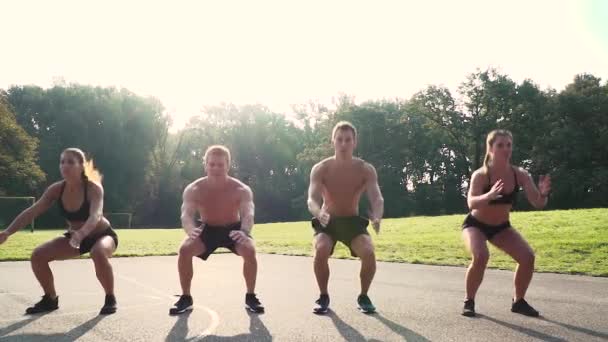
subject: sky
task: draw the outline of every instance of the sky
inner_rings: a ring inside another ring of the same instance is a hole
[[[560,90],[577,74],[590,73],[608,80],[608,23],[608,1],[599,0],[423,1],[343,0],[271,1],[115,1],[64,1],[0,0],[0,88],[30,84],[49,87],[61,80],[70,83],[123,87],[140,95],[158,97],[174,120],[174,130],[181,127],[204,107],[227,102],[238,104],[261,103],[276,111],[289,112],[292,105],[313,102],[329,103],[340,94],[352,95],[357,100],[407,98],[429,85],[443,85],[454,91],[469,73],[492,66],[518,82],[529,78],[543,88],[551,87]]]

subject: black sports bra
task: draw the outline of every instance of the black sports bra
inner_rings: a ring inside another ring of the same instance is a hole
[[[493,200],[489,201],[488,205],[507,204],[515,204],[516,200],[516,196],[519,191],[519,186],[517,181],[516,170],[512,167],[514,175],[514,181],[515,183],[513,191],[509,194],[501,193],[502,196]],[[484,194],[490,191],[493,184],[489,184],[484,190]],[[491,182],[490,174],[488,169],[488,181]]]
[[[79,209],[74,212],[70,212],[66,210],[63,204],[62,200],[62,196],[64,192],[66,183],[65,184],[65,180],[62,185],[61,190],[60,196],[58,202],[58,206],[60,210],[61,215],[68,221],[85,221],[89,218],[90,210],[90,203],[87,196],[88,181],[84,179],[84,199]]]

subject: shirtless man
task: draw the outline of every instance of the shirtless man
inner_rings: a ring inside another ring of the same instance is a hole
[[[357,300],[359,310],[365,313],[375,313],[375,308],[367,294],[376,270],[376,263],[373,243],[367,231],[368,219],[360,216],[358,212],[359,201],[362,193],[366,191],[370,204],[369,218],[375,231],[379,233],[384,201],[378,184],[376,170],[372,165],[352,155],[357,143],[357,131],[351,123],[343,121],[336,124],[332,132],[332,142],[336,154],[316,164],[311,171],[308,198],[308,208],[313,216],[312,225],[314,232],[313,246],[315,251],[314,260],[314,271],[320,291],[320,296],[313,309],[313,313],[322,314],[328,312],[330,299],[328,293],[329,268],[328,261],[338,240],[348,246],[352,256],[361,258],[360,282],[362,291]]]
[[[199,179],[188,185],[184,191],[181,218],[182,225],[187,235],[179,249],[178,262],[178,268],[182,293],[179,299],[170,310],[171,315],[180,314],[193,309],[193,301],[190,290],[193,273],[192,257],[196,256],[206,260],[218,247],[224,247],[243,258],[244,263],[243,270],[247,291],[245,299],[246,309],[252,312],[259,313],[264,312],[264,308],[254,293],[257,273],[257,263],[254,243],[250,235],[254,222],[254,210],[253,195],[250,188],[238,180],[227,175],[230,165],[230,153],[227,147],[216,145],[208,148],[205,154],[204,160],[207,176]],[[201,225],[197,227],[194,218],[197,210],[200,216]]]

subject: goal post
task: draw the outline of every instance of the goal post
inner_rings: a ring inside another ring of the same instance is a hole
[[[117,228],[124,228],[129,229],[131,228],[132,218],[132,213],[126,212],[106,212],[108,213],[104,213],[104,217],[105,217],[109,220],[112,227]]]
[[[21,212],[29,207],[35,203],[35,197],[29,196],[0,196],[0,229],[5,229]],[[31,220],[33,221],[29,224],[31,232],[34,232],[35,226],[35,220]]]

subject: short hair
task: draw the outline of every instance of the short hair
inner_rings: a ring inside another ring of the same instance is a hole
[[[208,147],[205,153],[204,158],[204,160],[205,164],[207,160],[210,155],[222,156],[226,158],[228,165],[229,165],[231,161],[231,157],[229,149],[225,146],[221,145],[213,145],[209,147]]]
[[[334,139],[337,131],[340,130],[344,131],[349,130],[353,133],[353,136],[356,140],[357,136],[357,131],[353,124],[347,121],[339,121],[334,127],[332,131],[332,140]]]

